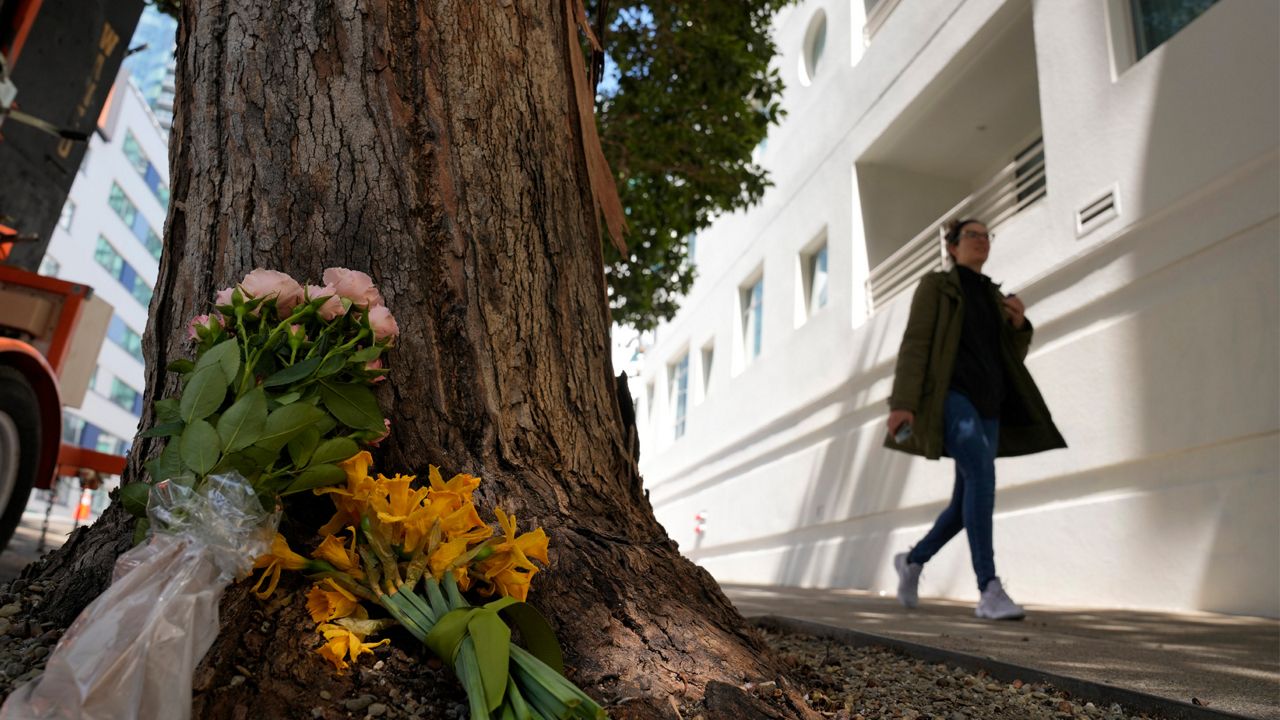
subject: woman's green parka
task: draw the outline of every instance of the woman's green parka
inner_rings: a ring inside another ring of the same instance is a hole
[[[933,272],[922,279],[913,297],[910,314],[899,352],[890,404],[892,410],[909,410],[915,415],[912,434],[904,443],[897,443],[890,435],[885,442],[886,447],[935,459],[947,454],[943,446],[943,409],[957,354],[963,322],[964,302],[958,271]],[[1028,319],[1021,329],[1015,330],[1009,322],[1002,323],[1000,355],[1005,369],[1005,396],[1001,407],[998,456],[1024,455],[1066,446],[1034,381],[1023,363],[1034,331]],[[1005,308],[998,290],[993,284],[992,291],[997,307]]]

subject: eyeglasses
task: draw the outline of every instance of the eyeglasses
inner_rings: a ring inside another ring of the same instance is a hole
[[[960,239],[981,239],[990,242],[994,241],[996,238],[996,234],[989,232],[982,232],[970,230],[965,230],[960,233]]]

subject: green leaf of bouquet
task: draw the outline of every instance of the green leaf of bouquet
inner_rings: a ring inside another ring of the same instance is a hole
[[[180,453],[180,440],[176,438],[170,440],[163,451],[151,462],[155,463],[149,468],[153,482],[157,482],[178,477],[183,473],[183,464]]]
[[[295,467],[303,468],[310,463],[320,439],[320,432],[314,427],[308,426],[288,443],[288,450]]]
[[[361,364],[366,363],[378,358],[382,352],[383,348],[377,345],[374,345],[358,351],[352,354],[349,359],[349,363],[356,363]]]
[[[204,420],[196,420],[191,422],[183,433],[179,442],[182,461],[198,475],[205,475],[217,464],[220,454],[221,441],[215,428]]]
[[[494,711],[500,705],[506,690],[509,664],[510,630],[493,610],[479,610],[470,617],[468,629],[474,645],[487,705],[490,711]]]
[[[150,528],[150,523],[148,518],[140,518],[135,524],[135,528],[132,540],[134,546],[141,544],[146,538]]]
[[[327,409],[343,424],[354,429],[377,430],[381,431],[385,429],[383,416],[374,395],[366,386],[358,384],[344,384],[321,382],[321,398]]]
[[[339,353],[325,358],[316,373],[316,378],[321,378],[330,376],[340,371],[345,367],[347,360],[347,355],[343,353]]]
[[[120,499],[124,510],[134,517],[142,518],[146,517],[147,505],[150,489],[150,485],[144,482],[133,482],[120,487]]]
[[[212,347],[199,358],[195,366],[197,373],[215,365],[221,369],[225,379],[225,384],[229,384],[234,382],[239,371],[240,365],[240,349],[236,339],[228,339]]]
[[[227,393],[227,382],[219,366],[212,366],[196,371],[185,390],[179,404],[181,420],[189,424],[196,420],[203,420],[220,407]]]
[[[310,459],[310,464],[316,465],[320,464],[341,462],[350,458],[358,453],[359,449],[355,442],[345,436],[326,440],[318,445]]]
[[[153,406],[156,412],[156,418],[158,423],[181,422],[180,397],[171,397],[155,402]]]
[[[533,606],[523,602],[516,601],[493,609],[500,609],[503,615],[518,629],[526,647],[533,655],[558,673],[564,675],[563,653],[552,628],[543,615]],[[488,604],[486,607],[497,605],[503,600]]]
[[[156,425],[149,429],[138,434],[137,438],[170,437],[180,435],[185,427],[185,424],[179,420],[162,423]]]
[[[306,379],[321,365],[323,359],[319,357],[314,357],[299,362],[283,369],[273,374],[264,381],[263,386],[267,388],[278,387],[286,385]]]
[[[330,464],[313,465],[302,472],[297,477],[285,490],[282,494],[286,495],[304,491],[319,487],[337,484],[346,480],[346,472],[336,465]]]
[[[306,428],[314,426],[323,421],[328,415],[311,404],[297,402],[275,410],[268,415],[263,432],[255,445],[277,452]]]
[[[267,417],[266,395],[263,389],[259,387],[251,390],[238,400],[222,415],[217,424],[217,430],[225,452],[234,452],[257,442],[263,434]]]
[[[276,403],[280,406],[285,406],[297,401],[301,398],[301,392],[295,391],[288,393],[273,398],[272,401]]]
[[[167,365],[167,369],[172,372],[183,374],[190,372],[195,369],[195,364],[189,359],[182,358],[173,361]]]

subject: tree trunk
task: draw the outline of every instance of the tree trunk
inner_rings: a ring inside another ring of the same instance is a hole
[[[562,0],[459,0],[448,2],[202,0],[183,2],[178,44],[178,92],[172,148],[172,208],[145,347],[148,359],[147,407],[175,388],[164,366],[189,354],[184,329],[189,317],[208,311],[214,292],[261,266],[317,282],[325,266],[342,266],[370,272],[403,329],[381,400],[394,425],[375,467],[424,471],[428,462],[484,477],[477,505],[513,511],[524,529],[543,525],[551,537],[551,569],[536,578],[530,600],[548,615],[566,649],[571,678],[612,707],[614,717],[674,717],[671,704],[700,699],[710,684],[778,679],[779,668],[706,572],[684,559],[654,517],[637,470],[627,393],[614,391],[600,236],[581,142],[569,55],[575,42]],[[403,700],[460,691],[410,643],[398,642],[379,674],[367,666],[341,679],[312,651],[318,643],[299,597],[300,577],[266,604],[234,585],[223,600],[223,632],[196,675],[195,718],[312,717],[319,687],[339,696],[381,683]],[[60,585],[37,613],[65,624],[109,579],[110,561],[126,544],[129,522],[115,507],[85,536],[79,536],[38,573],[45,585]],[[141,462],[159,449],[158,441],[138,441],[130,455],[129,478],[142,477]],[[806,715],[789,695],[776,703],[777,717]],[[743,714],[730,703],[708,709],[711,717]],[[300,522],[285,531],[304,544],[312,540]]]

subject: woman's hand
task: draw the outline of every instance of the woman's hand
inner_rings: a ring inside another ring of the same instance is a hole
[[[904,422],[914,424],[914,413],[907,410],[892,410],[888,417],[888,429],[891,435],[896,435],[898,430]]]
[[[1008,313],[1010,322],[1015,329],[1021,329],[1025,321],[1025,307],[1021,300],[1016,295],[1010,294],[1003,299],[1005,308]]]

